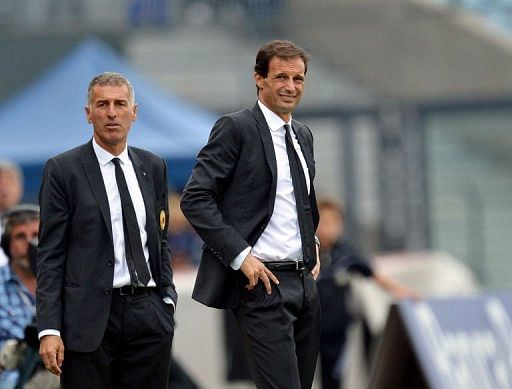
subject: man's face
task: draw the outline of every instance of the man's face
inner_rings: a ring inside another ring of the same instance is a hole
[[[254,77],[259,91],[258,96],[262,103],[285,121],[289,120],[290,114],[300,102],[303,93],[305,76],[305,65],[301,57],[286,59],[274,57],[269,61],[269,70],[266,78],[256,73]]]
[[[29,242],[33,239],[38,237],[39,221],[37,220],[30,221],[13,226],[10,235],[9,247],[11,256],[11,264],[29,269],[30,265],[28,254]]]
[[[95,85],[92,89],[91,100],[86,108],[86,113],[88,122],[93,124],[94,132],[94,137],[97,143],[106,150],[117,156],[126,147],[127,137],[133,121],[136,119],[137,107],[130,99],[129,90],[126,85]]]
[[[319,210],[320,215],[320,219],[316,234],[320,240],[321,243],[321,247],[324,246],[329,248],[340,238],[343,233],[343,221],[340,215],[336,210],[329,208],[324,208]]]

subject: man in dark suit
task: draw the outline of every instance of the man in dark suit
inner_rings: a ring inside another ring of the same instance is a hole
[[[315,279],[319,271],[318,253],[314,235],[318,220],[313,180],[315,173],[312,135],[307,126],[291,118],[291,113],[301,100],[309,55],[289,41],[272,41],[263,46],[257,54],[254,77],[259,100],[254,107],[224,116],[217,121],[213,128],[208,142],[199,153],[195,167],[183,193],[181,206],[184,213],[205,243],[193,294],[196,300],[211,307],[232,309],[237,319],[248,354],[251,373],[258,388],[310,388],[313,380],[319,344],[320,324],[320,311]]]
[[[40,341],[40,354],[47,369],[61,377],[62,388],[167,388],[172,341],[174,330],[173,314],[177,297],[173,283],[167,239],[168,208],[167,197],[167,168],[164,160],[145,150],[127,146],[127,136],[138,112],[133,89],[129,81],[118,73],[103,73],[93,79],[89,85],[86,115],[94,130],[93,138],[88,143],[52,158],[46,164],[40,194],[41,217],[38,248],[37,317]]]

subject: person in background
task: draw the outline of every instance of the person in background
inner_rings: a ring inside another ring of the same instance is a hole
[[[338,389],[342,387],[342,378],[336,366],[346,343],[347,329],[354,318],[347,303],[350,297],[349,278],[350,274],[358,274],[364,277],[373,279],[377,284],[397,299],[408,298],[419,299],[418,293],[374,271],[369,263],[359,250],[344,237],[344,211],[342,205],[338,201],[329,199],[321,199],[318,203],[320,221],[317,231],[317,235],[321,242],[320,252],[321,272],[317,282],[322,314],[322,326],[320,348],[320,360],[322,389]]]
[[[174,271],[185,271],[197,269],[200,260],[202,241],[192,227],[183,214],[180,208],[180,195],[175,192],[169,192],[169,198],[170,220],[173,222],[169,224],[168,233],[168,244],[173,256],[173,267]]]
[[[130,82],[119,73],[105,72],[91,79],[87,95],[86,118],[93,128],[93,136],[89,142],[49,159],[46,164],[39,196],[41,211],[41,218],[37,259],[38,270],[36,300],[41,357],[47,369],[60,376],[63,389],[97,388],[132,389],[148,388],[164,389],[168,387],[171,348],[174,331],[174,313],[177,295],[173,282],[170,252],[167,245],[168,211],[168,174],[165,160],[145,150],[128,145],[128,135],[138,113],[134,90]]]
[[[312,386],[318,353],[320,330],[320,309],[315,280],[320,270],[315,235],[318,217],[314,187],[315,167],[312,132],[306,125],[292,118],[292,114],[302,98],[309,56],[303,49],[288,41],[274,40],[263,45],[257,53],[254,74],[258,100],[252,108],[223,116],[215,123],[207,143],[199,153],[191,176],[183,192],[181,206],[185,215],[205,243],[192,298],[210,307],[232,309],[240,328],[249,359],[252,376],[258,388],[273,388],[306,389]]]
[[[0,217],[9,209],[19,203],[23,194],[23,177],[21,171],[17,165],[9,161],[1,160],[0,163]],[[7,264],[8,259],[2,248],[0,251],[0,266]],[[2,227],[0,224],[0,236],[2,233]]]
[[[169,223],[168,232],[168,244],[172,254],[172,261],[173,271],[176,273],[197,269],[202,243],[196,232],[192,228],[184,216],[179,206],[180,197],[178,193],[174,192],[169,192],[169,206],[171,223]],[[171,359],[169,383],[169,389],[199,389],[198,385],[189,371],[173,356]]]
[[[13,207],[2,215],[3,234],[1,240],[1,244],[9,259],[8,263],[0,268],[0,347],[2,355],[1,362],[13,368],[4,369],[0,376],[0,389],[14,388],[19,382],[19,368],[27,353],[26,346],[23,342],[27,327],[33,322],[35,311],[35,298],[36,276],[34,272],[34,264],[35,258],[31,257],[30,244],[34,247],[37,243],[39,224],[39,209],[36,205],[28,204],[23,204]],[[54,381],[52,387],[58,387],[58,380]],[[0,370],[7,367],[0,364]]]

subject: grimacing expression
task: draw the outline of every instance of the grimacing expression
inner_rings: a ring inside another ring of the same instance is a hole
[[[254,77],[259,91],[258,96],[262,103],[285,121],[288,121],[291,113],[295,109],[299,103],[303,94],[305,77],[305,64],[301,57],[285,58],[274,56],[269,62],[269,66],[267,78],[255,73]]]
[[[119,85],[100,85],[98,84],[93,86],[92,91],[91,100],[85,109],[88,122],[93,124],[94,132],[94,137],[97,143],[106,150],[116,155],[123,150],[127,142],[127,138],[133,121],[136,121],[137,111],[137,105],[130,98],[129,90],[127,86],[123,84]]]

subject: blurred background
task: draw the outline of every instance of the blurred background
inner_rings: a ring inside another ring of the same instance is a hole
[[[341,200],[345,207],[345,235],[362,249],[380,270],[420,289],[426,295],[447,295],[477,290],[494,291],[511,289],[512,173],[512,0],[101,0],[1,0],[0,11],[0,158],[16,162],[24,174],[24,201],[36,202],[43,165],[47,158],[88,140],[92,134],[83,112],[88,81],[100,71],[122,71],[133,81],[141,115],[130,136],[130,143],[157,152],[169,161],[172,210],[178,211],[178,194],[185,184],[198,149],[206,142],[211,126],[219,115],[253,105],[256,99],[252,71],[257,50],[267,40],[277,38],[293,40],[311,54],[304,98],[294,116],[307,123],[314,133],[317,166],[316,193]],[[223,350],[223,334],[218,314],[191,302],[182,302],[183,318],[179,319],[175,347],[177,356],[202,388],[224,388],[224,362],[207,355],[206,349]],[[171,237],[182,296],[189,294],[201,245],[179,214],[171,218]],[[439,265],[438,271],[424,264]]]

